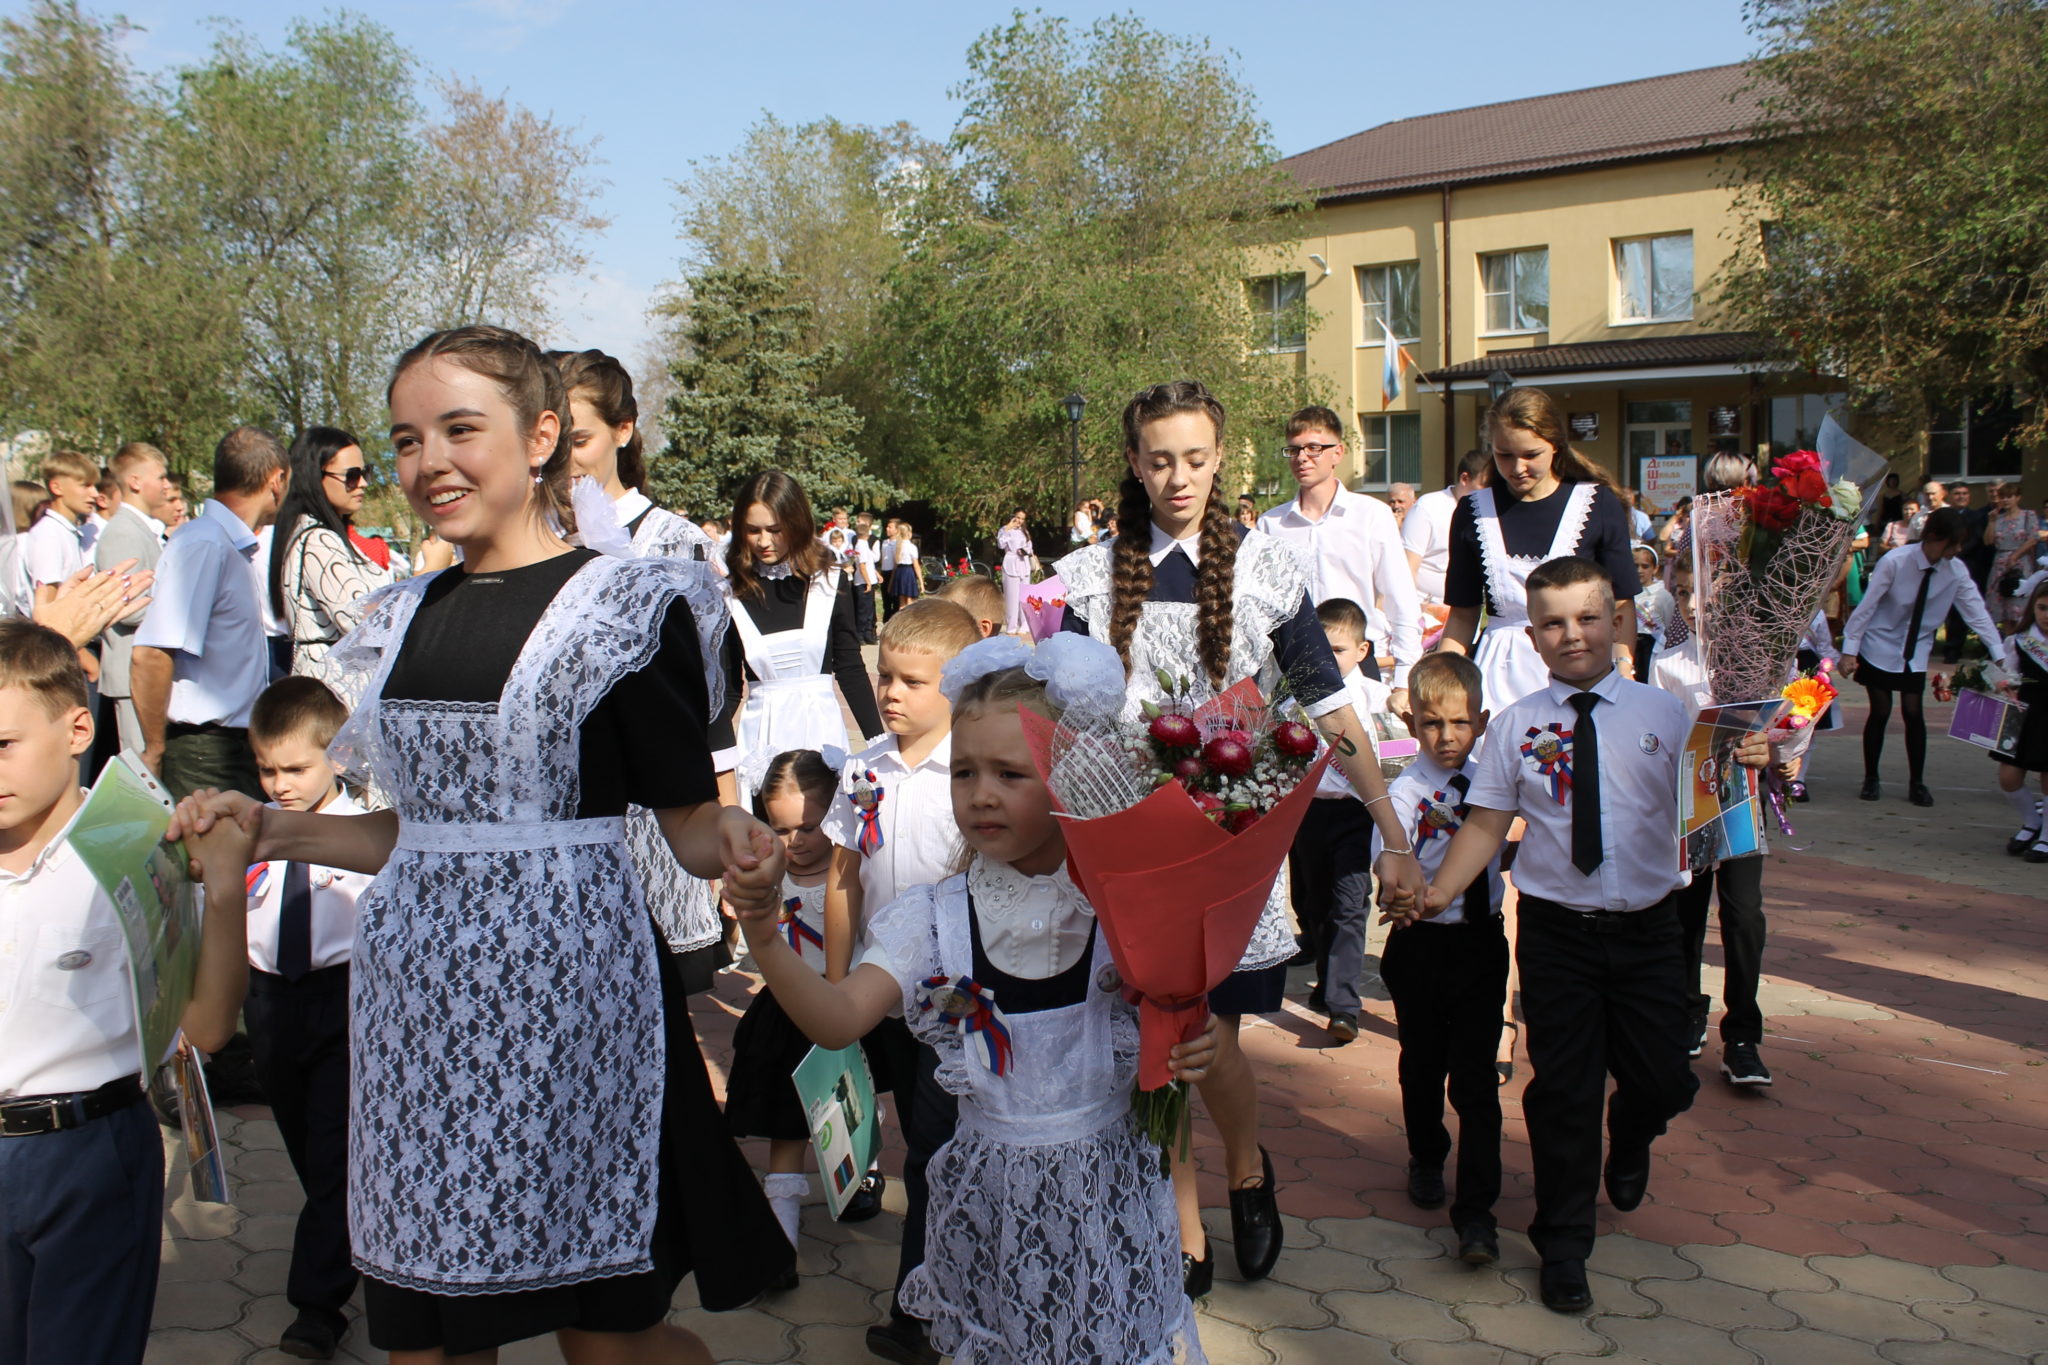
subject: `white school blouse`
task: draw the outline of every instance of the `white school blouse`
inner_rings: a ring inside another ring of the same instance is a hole
[[[1679,867],[1677,831],[1677,773],[1689,724],[1684,703],[1667,692],[1626,680],[1612,669],[1590,690],[1602,699],[1593,714],[1599,737],[1600,813],[1604,860],[1591,876],[1580,873],[1572,861],[1572,804],[1569,790],[1555,796],[1537,746],[1542,736],[1553,736],[1573,759],[1571,734],[1579,716],[1569,699],[1578,689],[1552,678],[1548,686],[1511,704],[1489,724],[1486,744],[1473,766],[1470,805],[1522,814],[1528,826],[1512,872],[1518,891],[1581,910],[1636,911],[1654,906],[1689,880]]]

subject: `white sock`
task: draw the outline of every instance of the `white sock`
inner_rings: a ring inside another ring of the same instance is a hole
[[[2040,816],[2040,800],[2023,788],[2005,794],[2019,818],[2021,832],[2038,831],[2042,828]]]
[[[771,1173],[764,1178],[764,1190],[781,1227],[793,1247],[798,1244],[801,1204],[810,1192],[809,1176],[801,1173]]]

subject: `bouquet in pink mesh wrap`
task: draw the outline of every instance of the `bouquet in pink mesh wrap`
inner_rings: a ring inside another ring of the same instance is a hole
[[[1860,490],[1846,478],[1829,483],[1817,452],[1797,451],[1778,457],[1764,480],[1748,487],[1703,495],[1693,500],[1689,530],[1697,623],[1713,698],[1729,703],[1779,697],[1790,673],[1800,641],[1839,574],[1856,533],[1855,520],[1863,504]]]

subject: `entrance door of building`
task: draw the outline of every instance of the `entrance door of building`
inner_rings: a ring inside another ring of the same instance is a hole
[[[1628,402],[1625,406],[1625,440],[1632,487],[1642,488],[1642,460],[1653,457],[1694,453],[1691,403],[1686,401]]]

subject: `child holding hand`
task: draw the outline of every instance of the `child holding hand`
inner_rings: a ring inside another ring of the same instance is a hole
[[[768,910],[741,911],[742,926],[760,969],[787,1014],[820,1046],[846,1047],[898,1011],[941,1059],[937,1078],[960,1099],[959,1129],[930,1162],[931,1214],[924,1261],[901,1286],[904,1309],[930,1321],[932,1344],[965,1365],[1016,1365],[1113,1360],[1138,1365],[1200,1359],[1192,1308],[1182,1291],[1177,1218],[1170,1186],[1131,1118],[1138,1022],[1119,992],[1092,907],[1067,875],[1065,842],[1025,737],[1020,707],[1057,711],[1063,705],[1059,651],[1102,647],[1078,639],[1032,652],[1011,637],[973,645],[947,664],[943,681],[952,706],[951,796],[954,817],[972,855],[966,872],[907,891],[870,919],[866,952],[845,980],[832,983],[792,951]],[[1173,1050],[1175,1076],[1199,1081],[1215,1052],[1213,1030]]]

